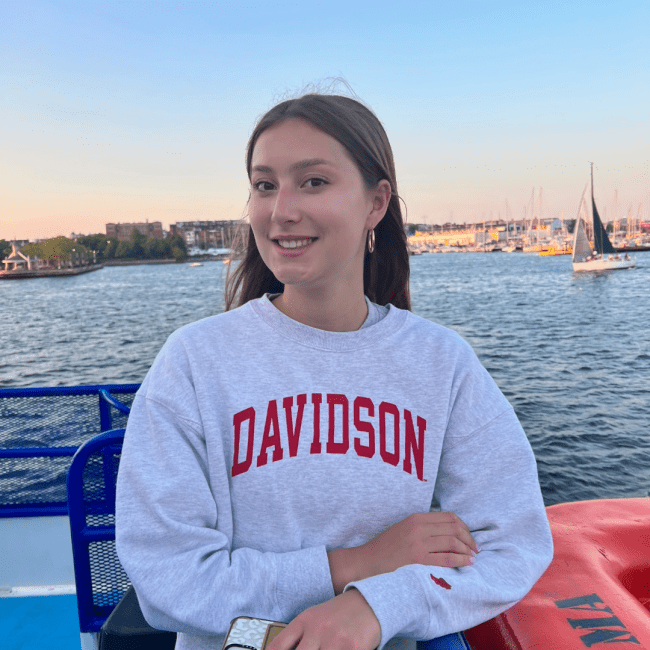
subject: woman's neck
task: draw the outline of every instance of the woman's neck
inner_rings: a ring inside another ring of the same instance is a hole
[[[327,331],[340,332],[354,331],[360,329],[368,315],[368,309],[362,289],[352,294],[347,290],[344,295],[338,295],[334,292],[328,292],[316,293],[312,291],[301,291],[300,286],[286,285],[283,293],[273,300],[273,305],[291,319],[311,327]]]

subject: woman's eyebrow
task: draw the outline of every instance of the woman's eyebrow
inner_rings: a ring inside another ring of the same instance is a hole
[[[311,159],[305,159],[292,164],[289,169],[291,171],[295,171],[318,165],[332,165],[334,164],[322,158],[315,158]],[[270,167],[262,165],[254,165],[251,171],[257,171],[263,173],[273,173],[274,170]]]

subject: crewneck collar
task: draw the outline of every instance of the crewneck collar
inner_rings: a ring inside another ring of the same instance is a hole
[[[261,318],[269,327],[282,336],[309,347],[325,350],[343,352],[376,345],[383,339],[402,327],[408,315],[408,311],[399,309],[392,304],[388,305],[388,312],[385,317],[373,325],[349,332],[333,332],[312,327],[291,319],[274,306],[270,300],[275,294],[266,293],[261,297],[247,303],[257,316]],[[366,296],[365,298],[370,311],[373,304]]]

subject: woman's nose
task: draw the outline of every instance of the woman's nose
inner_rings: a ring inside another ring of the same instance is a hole
[[[298,199],[295,193],[290,187],[282,187],[277,190],[275,203],[273,210],[272,219],[276,221],[296,221],[300,219],[300,212]]]

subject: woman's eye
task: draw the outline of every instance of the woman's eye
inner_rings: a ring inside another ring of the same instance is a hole
[[[260,181],[254,184],[254,188],[258,191],[269,191],[274,188],[273,187],[272,183],[271,183],[267,181]]]
[[[305,183],[305,185],[309,183],[311,183],[311,188],[319,187],[327,183],[328,182],[323,179],[319,178],[309,178]]]

